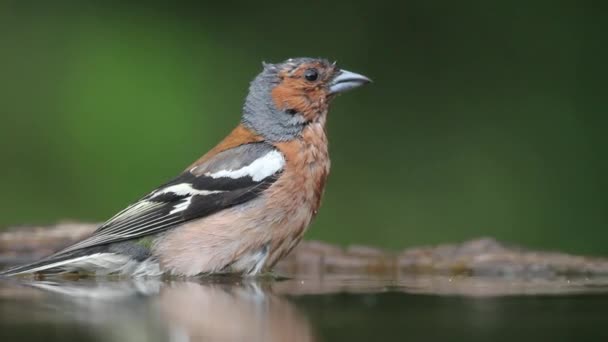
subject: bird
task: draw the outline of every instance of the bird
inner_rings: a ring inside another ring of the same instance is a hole
[[[174,178],[150,192],[102,224],[87,237],[38,261],[9,269],[0,275],[9,276],[24,274],[53,275],[69,273],[137,277],[177,276],[182,277],[228,274],[250,277],[268,272],[299,243],[311,222],[318,212],[330,169],[326,123],[330,104],[337,95],[371,82],[368,77],[339,68],[337,63],[321,58],[289,58],[279,63],[262,63],[262,70],[251,83],[244,103],[240,122],[223,140]]]

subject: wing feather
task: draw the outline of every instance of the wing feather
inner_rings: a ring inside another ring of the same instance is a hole
[[[248,201],[256,197],[280,177],[285,161],[283,155],[271,145],[263,142],[257,142],[240,146],[221,152],[203,164],[189,170],[157,189],[117,214],[101,226],[89,237],[57,253],[59,255],[83,249],[137,238],[161,232],[189,221],[204,217],[219,211]]]

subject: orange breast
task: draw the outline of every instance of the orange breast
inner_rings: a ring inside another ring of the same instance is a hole
[[[287,254],[300,240],[311,221],[318,212],[330,166],[327,139],[322,122],[315,122],[308,125],[304,130],[300,138],[287,142],[276,143],[277,148],[285,155],[286,165],[282,175],[278,181],[269,188],[269,209],[279,209],[286,213],[282,221],[273,227],[271,248],[267,266],[271,267],[281,258]]]

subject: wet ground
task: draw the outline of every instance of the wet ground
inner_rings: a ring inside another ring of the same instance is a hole
[[[137,280],[85,279],[35,281],[24,279],[0,279],[0,341],[293,341],[523,341],[608,341],[608,279],[594,278],[509,279],[502,277],[490,277],[402,275],[398,278],[386,278],[338,275],[327,275],[314,278],[299,277],[279,281],[270,279],[250,280],[223,278],[188,280]]]

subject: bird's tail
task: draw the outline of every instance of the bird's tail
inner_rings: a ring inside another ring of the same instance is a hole
[[[78,250],[66,252],[59,252],[37,261],[27,264],[14,267],[0,272],[0,277],[6,277],[24,274],[31,274],[40,272],[47,273],[63,273],[81,269],[84,266],[94,266],[100,263],[97,256],[108,254],[101,254],[106,251],[102,249],[105,247],[98,247],[96,248]],[[103,258],[104,261],[108,258]]]
[[[23,274],[29,274],[39,272],[58,270],[62,266],[70,263],[75,257],[72,255],[52,255],[43,259],[42,259],[35,262],[10,268],[6,270],[0,271],[0,277],[6,277],[18,275]]]
[[[21,274],[34,273],[52,269],[58,263],[68,260],[68,258],[55,258],[50,257],[34,262],[30,264],[20,265],[0,272],[0,277],[8,277]]]

